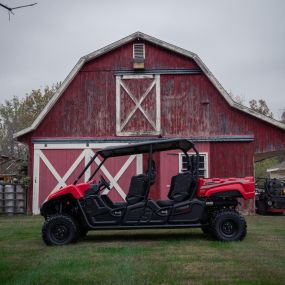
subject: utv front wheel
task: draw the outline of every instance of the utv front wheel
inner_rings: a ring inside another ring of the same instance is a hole
[[[246,235],[246,230],[247,226],[244,217],[240,215],[237,211],[233,210],[223,210],[221,211],[216,213],[213,217],[211,221],[211,231],[213,235],[217,240],[222,241],[240,241],[244,239]]]
[[[49,216],[45,222],[42,229],[42,237],[44,242],[48,245],[65,245],[74,242],[76,242],[79,236],[79,233],[77,225],[73,218],[67,215],[63,215],[58,214],[50,216]]]

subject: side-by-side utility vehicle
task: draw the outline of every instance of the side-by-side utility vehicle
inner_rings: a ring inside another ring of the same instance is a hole
[[[167,139],[106,148],[97,151],[72,185],[65,186],[56,192],[49,195],[41,208],[41,214],[45,219],[42,231],[43,240],[48,245],[62,245],[77,241],[80,236],[86,235],[89,230],[114,230],[184,228],[200,227],[204,233],[210,234],[216,239],[222,241],[235,241],[242,240],[246,234],[246,221],[236,209],[240,199],[252,199],[255,195],[254,182],[253,177],[223,179],[219,178],[212,179],[200,178],[198,174],[199,160],[199,154],[193,143],[186,139]],[[110,184],[103,175],[100,175],[100,170],[109,158],[117,159],[122,156],[136,155],[142,153],[146,167],[143,173],[131,177],[128,192],[124,202],[114,202],[104,193],[104,189],[110,188]],[[161,152],[176,153],[184,153],[186,163],[185,172],[179,173],[169,178],[169,188],[168,199],[162,200],[149,199],[150,193],[157,181],[157,171],[154,158],[159,156],[154,153]],[[90,179],[84,183],[78,183],[88,169],[97,157],[102,161],[91,175]],[[99,182],[92,179],[97,175]]]

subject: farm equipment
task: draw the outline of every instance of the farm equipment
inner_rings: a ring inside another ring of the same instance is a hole
[[[281,214],[285,213],[285,182],[284,180],[265,178],[259,178],[256,182],[256,197],[255,201],[256,209],[256,213],[261,215],[272,214]]]
[[[222,241],[236,241],[244,239],[246,235],[246,221],[237,211],[238,199],[253,199],[255,194],[253,177],[220,179],[207,179],[198,177],[199,153],[191,141],[184,139],[169,139],[148,142],[131,144],[123,146],[109,147],[97,151],[72,185],[66,186],[48,196],[41,208],[41,214],[45,219],[42,230],[43,241],[48,245],[62,245],[77,241],[80,236],[85,236],[89,230],[112,230],[149,229],[182,228],[201,228],[204,233],[212,235],[216,239]],[[143,154],[145,161],[145,172],[131,177],[128,193],[124,202],[113,202],[107,195],[103,193],[106,188],[110,189],[110,184],[103,175],[99,172],[105,161],[115,157]],[[170,177],[170,188],[167,200],[157,200],[149,199],[149,194],[151,190],[151,186],[157,182],[154,158],[154,153],[176,150],[185,154],[187,163],[186,171]],[[88,181],[83,183],[78,182],[97,157],[102,161],[94,171]],[[99,180],[92,179],[97,175]],[[191,157],[188,152],[194,153]]]

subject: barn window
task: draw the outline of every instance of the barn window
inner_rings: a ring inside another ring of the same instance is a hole
[[[208,154],[206,153],[200,153],[199,158],[199,177],[208,178]],[[186,156],[182,153],[181,152],[179,159],[179,172],[183,172],[187,170],[187,165]],[[190,158],[193,154],[194,155],[193,153],[189,153]]]
[[[141,60],[145,59],[145,45],[142,43],[137,43],[133,45],[133,58],[136,60]]]

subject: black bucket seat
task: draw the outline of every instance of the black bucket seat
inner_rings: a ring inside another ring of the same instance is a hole
[[[186,200],[193,196],[194,187],[193,183],[192,174],[188,171],[186,172],[180,173],[177,175],[172,177],[171,182],[170,190],[167,197],[175,202],[181,202]]]
[[[130,185],[128,194],[127,195],[126,200],[129,205],[132,205],[140,202],[146,199],[148,183],[148,178],[146,174],[139,174],[141,175],[134,176],[132,177]]]
[[[133,205],[142,201],[146,199],[148,183],[148,179],[147,175],[143,174],[139,174],[141,175],[134,176],[132,177],[128,193],[126,197],[126,202],[119,202],[113,203],[110,198],[106,195],[101,195],[102,200],[103,200],[108,207],[113,208],[117,208],[129,205]]]

